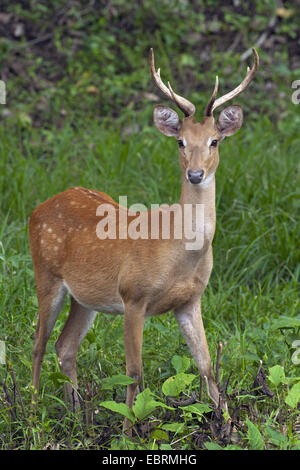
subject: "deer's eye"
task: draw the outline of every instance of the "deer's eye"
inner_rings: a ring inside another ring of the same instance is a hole
[[[214,139],[215,140],[212,140],[210,145],[213,147],[216,147],[218,143],[218,140]]]
[[[179,147],[184,147],[186,146],[186,142],[185,139],[180,139],[178,140],[177,140]]]

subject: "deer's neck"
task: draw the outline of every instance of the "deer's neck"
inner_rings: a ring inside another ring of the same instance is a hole
[[[193,204],[191,205],[199,204],[203,204],[207,210],[207,215],[209,215],[212,211],[215,215],[215,176],[213,175],[208,182],[204,181],[203,185],[194,185],[188,182],[185,176],[182,177],[182,186],[180,199],[180,203],[182,207],[186,204]]]
[[[212,241],[214,235],[216,222],[215,199],[215,176],[212,176],[206,183],[206,181],[201,185],[194,185],[188,182],[183,175],[182,184],[182,189],[180,199],[180,204],[182,209],[182,213],[187,215],[183,220],[184,227],[187,228],[186,234],[190,231],[199,235],[199,241],[201,238],[201,234],[203,234],[203,247],[205,252]],[[203,250],[195,249],[199,254],[204,252]],[[185,242],[187,241],[185,236]]]

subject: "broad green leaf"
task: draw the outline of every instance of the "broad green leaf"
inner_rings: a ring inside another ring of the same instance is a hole
[[[205,413],[211,412],[212,410],[208,405],[199,403],[194,403],[196,404],[189,405],[182,407],[178,407],[184,411],[196,414],[201,416]]]
[[[175,423],[167,423],[161,426],[162,429],[167,431],[177,433],[181,433],[183,430],[185,426],[185,423],[181,422],[177,422]]]
[[[295,328],[300,327],[300,317],[290,317],[282,315],[272,323],[272,329],[289,328]]]
[[[176,371],[177,374],[184,372],[185,372],[189,369],[191,362],[190,358],[185,356],[174,355],[172,358],[171,362]]]
[[[292,408],[296,408],[298,403],[299,401],[300,403],[300,382],[298,382],[290,389],[286,398],[285,397],[285,402]]]
[[[135,415],[139,420],[143,420],[144,419],[150,414],[154,411],[154,409],[158,407],[163,405],[162,403],[155,400],[154,401],[153,395],[149,388],[146,388],[145,390],[137,395],[134,406],[133,407],[133,411]]]
[[[164,440],[168,442],[169,442],[169,437],[167,433],[161,429],[157,428],[152,432],[151,436],[151,440]]]
[[[282,433],[276,430],[271,428],[270,426],[266,426],[264,429],[264,433],[267,438],[275,445],[281,449],[283,450],[287,449],[289,438]]]
[[[206,441],[205,446],[208,450],[224,450],[220,445],[214,442],[207,442]]]
[[[134,414],[132,411],[126,404],[122,403],[118,403],[114,401],[105,401],[100,403],[100,406],[102,406],[114,412],[116,412],[124,416],[130,420],[133,424],[136,420]]]
[[[170,444],[166,444],[164,443],[160,445],[159,449],[162,450],[174,450]]]
[[[101,389],[104,390],[111,390],[117,385],[128,385],[135,382],[135,380],[130,377],[125,375],[119,374],[120,375],[116,375],[109,377],[103,379]]]
[[[249,446],[251,450],[263,450],[264,448],[264,443],[263,438],[260,432],[256,426],[247,418],[246,423],[248,427],[247,436],[247,438],[249,442]]]
[[[195,378],[196,376],[193,374],[178,373],[180,374],[178,374],[167,379],[162,386],[162,390],[164,394],[164,395],[169,396],[176,397],[180,395]]]
[[[283,367],[279,365],[272,366],[274,367],[269,368],[269,380],[276,386],[277,386],[282,383],[286,383],[285,373]]]

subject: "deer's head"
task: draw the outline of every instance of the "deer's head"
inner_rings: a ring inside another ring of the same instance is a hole
[[[218,88],[218,77],[216,77],[216,81],[213,93],[206,107],[203,122],[194,122],[195,106],[185,98],[178,95],[173,91],[169,82],[167,87],[162,81],[160,75],[160,69],[155,69],[153,48],[150,52],[150,65],[152,77],[159,88],[168,98],[172,100],[185,115],[184,119],[180,119],[178,115],[173,109],[163,106],[156,106],[154,110],[154,122],[159,131],[168,136],[172,136],[177,139],[179,147],[181,167],[188,182],[195,185],[204,185],[208,183],[214,175],[219,163],[219,156],[218,149],[219,143],[224,137],[232,135],[241,127],[243,120],[243,115],[242,108],[237,105],[231,105],[222,110],[216,122],[212,113],[216,108],[235,97],[245,90],[252,80],[257,70],[259,62],[259,58],[255,49],[253,49],[254,60],[254,64],[251,70],[248,67],[246,76],[240,85],[230,92],[220,98],[216,99]]]

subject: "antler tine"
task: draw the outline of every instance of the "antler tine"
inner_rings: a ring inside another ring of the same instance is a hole
[[[195,106],[189,101],[183,97],[174,93],[168,81],[168,87],[164,84],[160,76],[160,67],[156,72],[155,68],[154,57],[153,47],[150,50],[150,68],[152,77],[154,81],[160,90],[170,99],[175,102],[178,107],[185,115],[187,117],[193,116],[195,113]]]
[[[206,107],[205,112],[205,116],[211,116],[212,114],[212,108],[217,96],[218,88],[219,83],[218,76],[216,76],[215,86],[211,97]]]
[[[155,69],[154,57],[154,53],[152,47],[150,50],[150,68],[152,77],[154,81],[158,87],[168,98],[173,99],[169,90],[166,86],[162,81],[160,75],[160,68],[158,68],[157,72]]]
[[[208,116],[212,115],[214,110],[221,105],[237,96],[245,90],[249,85],[253,79],[255,75],[259,65],[259,57],[257,51],[253,48],[254,63],[251,69],[247,66],[247,72],[246,76],[242,82],[235,89],[219,98],[216,101],[214,94],[214,92],[206,108],[205,115]],[[207,114],[208,111],[211,114]]]

